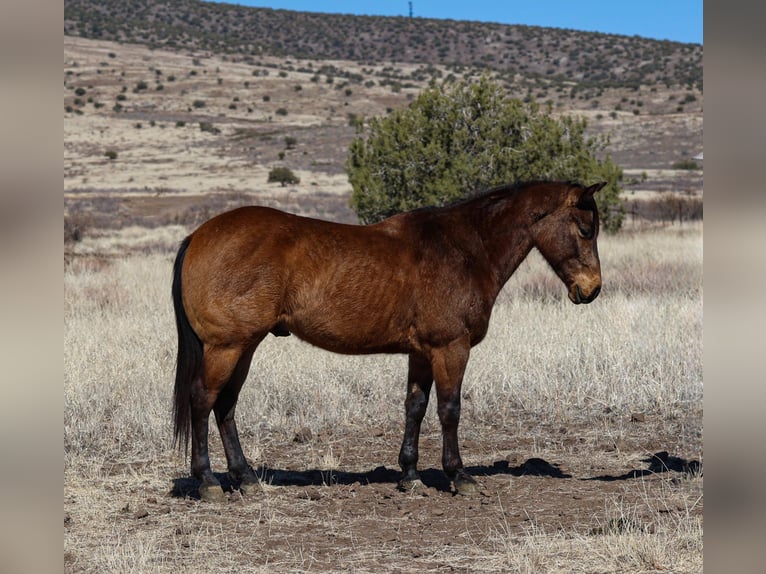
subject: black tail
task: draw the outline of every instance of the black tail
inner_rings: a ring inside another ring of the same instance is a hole
[[[191,429],[191,401],[192,387],[194,380],[201,376],[203,364],[203,350],[201,341],[190,325],[182,300],[182,284],[181,279],[183,263],[188,246],[190,242],[190,237],[186,237],[181,244],[173,268],[172,296],[176,320],[178,336],[178,348],[174,394],[174,445],[180,448],[183,443],[184,454],[188,452],[188,446]]]

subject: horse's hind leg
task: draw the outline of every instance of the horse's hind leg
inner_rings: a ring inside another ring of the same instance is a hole
[[[213,408],[227,459],[229,475],[232,480],[239,483],[240,490],[244,495],[258,488],[259,484],[257,477],[245,457],[239,440],[235,417],[235,409],[239,394],[247,376],[254,350],[253,348],[244,353],[240,358],[228,382],[221,390]]]
[[[192,436],[191,469],[193,475],[201,481],[199,489],[200,497],[204,500],[218,501],[223,499],[223,491],[219,482],[212,472],[210,464],[208,441],[208,423],[210,413],[216,403],[221,391],[228,382],[239,362],[242,352],[237,348],[219,348],[206,346],[204,352],[204,375],[202,379],[195,380],[193,384],[191,402]]]
[[[406,420],[404,436],[399,456],[399,463],[404,473],[399,483],[399,488],[408,491],[423,486],[417,468],[419,453],[418,447],[421,424],[427,409],[433,378],[430,362],[425,358],[412,354],[409,359],[407,395],[405,401]]]

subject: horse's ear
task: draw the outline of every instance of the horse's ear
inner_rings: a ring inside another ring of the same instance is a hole
[[[607,185],[607,182],[600,182],[587,187],[583,187],[576,185],[571,187],[569,193],[568,202],[570,205],[577,206],[587,203],[593,199],[594,194]]]
[[[600,182],[585,188],[581,196],[582,198],[589,197],[593,197],[594,194],[599,191],[607,185],[607,182]]]

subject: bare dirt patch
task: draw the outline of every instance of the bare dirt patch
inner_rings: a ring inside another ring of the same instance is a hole
[[[642,422],[629,422],[629,432],[615,441],[599,437],[597,424],[543,425],[530,420],[525,435],[515,436],[501,428],[465,426],[463,448],[467,468],[480,481],[481,493],[470,497],[454,495],[439,465],[440,435],[433,430],[422,437],[422,477],[428,488],[413,494],[396,490],[399,473],[395,462],[399,436],[395,429],[339,429],[323,432],[303,441],[275,437],[263,443],[261,460],[253,461],[263,482],[263,491],[245,497],[220,473],[227,492],[225,503],[215,504],[197,501],[196,484],[176,456],[151,461],[105,462],[94,478],[69,480],[65,493],[65,529],[70,540],[81,540],[66,556],[69,572],[102,570],[109,552],[119,555],[121,542],[144,536],[147,555],[122,558],[154,570],[275,571],[493,571],[516,568],[531,557],[520,542],[533,534],[542,545],[548,536],[569,541],[571,547],[593,548],[615,537],[657,539],[687,523],[702,520],[702,479],[696,456],[701,450],[701,432],[694,420],[669,422],[646,416]],[[631,571],[693,572],[701,566],[692,547],[663,555],[646,554],[646,564],[635,564]],[[618,572],[619,557],[593,556],[586,560],[571,548],[566,553],[546,542],[550,555],[540,567],[578,563],[581,571]],[[324,469],[309,465],[321,453],[331,452],[335,464]],[[213,446],[218,471],[223,469],[221,448]],[[637,559],[627,548],[624,560]]]

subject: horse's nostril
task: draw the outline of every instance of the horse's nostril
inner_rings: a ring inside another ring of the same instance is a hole
[[[577,304],[585,303],[586,304],[592,302],[599,294],[601,289],[600,285],[596,286],[590,293],[586,295],[583,291],[579,285],[575,285],[572,301]]]
[[[572,302],[579,305],[586,300],[579,285],[575,285],[571,298]]]

